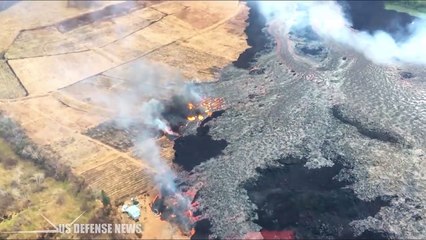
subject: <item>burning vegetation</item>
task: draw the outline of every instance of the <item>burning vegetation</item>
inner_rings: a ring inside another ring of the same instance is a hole
[[[183,192],[162,190],[154,199],[150,206],[152,211],[157,215],[160,216],[161,220],[169,222],[176,225],[184,235],[189,236],[194,235],[195,231],[194,227],[196,222],[200,220],[200,216],[194,216],[194,212],[196,212],[198,207],[199,207],[199,203],[193,200],[196,194],[190,190]]]
[[[201,122],[212,115],[216,111],[223,109],[224,105],[224,101],[223,98],[202,98],[201,100],[191,99],[186,98],[181,96],[175,96],[169,102],[165,104],[165,108],[161,116],[169,123],[170,127],[169,131],[163,131],[167,134],[172,135],[177,135],[181,132],[181,128],[185,126],[190,122]]]
[[[150,205],[152,211],[159,216],[161,220],[166,221],[178,227],[182,233],[187,236],[191,236],[195,234],[195,225],[201,218],[198,210],[199,204],[194,199],[199,187],[195,186],[190,188],[186,187],[181,187],[175,186],[174,179],[170,179],[170,181],[163,181],[157,185],[160,193],[155,197]],[[158,124],[160,130],[165,134],[169,136],[175,135],[179,137],[184,128],[191,122],[196,122],[200,124],[215,116],[215,113],[223,109],[224,103],[223,98],[202,98],[200,101],[199,98],[183,95],[176,95],[166,102],[161,102],[162,108],[161,114],[158,118],[162,124]]]
[[[217,111],[223,108],[224,102],[223,98],[204,98],[197,104],[190,102],[187,105],[187,109],[189,110],[189,114],[186,119],[191,122],[196,120],[201,121],[210,116],[211,116],[214,111]]]

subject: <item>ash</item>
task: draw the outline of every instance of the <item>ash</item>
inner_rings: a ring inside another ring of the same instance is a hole
[[[108,120],[94,127],[87,130],[84,134],[94,139],[98,140],[119,150],[124,152],[130,150],[134,146],[133,142],[141,133],[142,126],[141,128],[142,123],[134,124],[129,127],[125,128],[119,125],[113,120]]]
[[[320,224],[313,214],[316,228],[307,230],[296,224],[286,224],[287,228],[295,231],[297,237],[331,238],[365,237],[365,233],[378,233],[385,238],[426,238],[425,200],[426,196],[426,144],[426,89],[425,82],[426,70],[416,66],[388,66],[376,65],[355,52],[328,42],[305,48],[302,52],[300,36],[296,42],[286,37],[276,37],[280,47],[277,52],[266,53],[257,59],[257,67],[265,70],[263,74],[249,74],[248,70],[231,67],[225,68],[218,83],[204,85],[205,92],[210,92],[213,97],[224,97],[227,110],[219,117],[205,124],[210,127],[209,134],[216,140],[225,140],[228,144],[221,154],[201,163],[192,170],[192,182],[204,182],[198,197],[203,214],[211,221],[211,236],[220,238],[241,237],[250,232],[279,227],[266,225],[261,222],[278,222],[280,218],[273,219],[274,212],[268,221],[260,221],[266,205],[275,203],[267,197],[260,202],[256,198],[255,186],[262,184],[263,191],[280,192],[288,186],[300,191],[318,189],[314,186],[308,187],[311,172],[314,176],[319,169],[333,168],[332,175],[327,176],[335,182],[335,186],[321,190],[323,195],[331,194],[344,187],[344,199],[357,199],[353,203],[373,210],[359,214],[343,214],[337,210],[330,214],[343,215],[333,219],[343,219],[344,229],[351,232],[340,233],[338,224],[325,218]],[[284,169],[277,174],[285,174],[302,167],[306,178],[297,178],[291,183],[282,182],[280,186],[268,182],[268,169]],[[409,72],[419,81],[403,80],[400,72]],[[300,216],[313,213],[310,209],[302,208],[291,213]],[[283,162],[284,158],[292,161]],[[369,202],[375,206],[368,207]]]

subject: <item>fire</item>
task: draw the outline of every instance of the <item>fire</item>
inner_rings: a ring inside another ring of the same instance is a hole
[[[188,116],[187,119],[188,121],[192,121],[196,120],[196,117],[194,116]]]
[[[203,108],[207,111],[205,112],[212,112],[217,111],[223,108],[224,102],[223,98],[204,98],[201,102],[200,104],[202,108]]]
[[[177,226],[183,235],[188,236],[193,236],[195,233],[195,224],[202,219],[201,214],[195,214],[199,209],[200,203],[193,200],[198,190],[194,189],[188,189],[181,192],[167,192],[165,191],[156,196],[153,201],[150,205],[151,209],[155,214],[159,216],[161,220],[169,222]]]
[[[171,129],[169,128],[171,127],[166,127],[168,128],[164,129],[164,132],[170,135],[177,136],[179,136],[179,134],[175,132]]]
[[[189,110],[195,109],[193,108],[195,107],[193,103],[188,103],[188,105],[187,106]]]
[[[191,114],[187,116],[187,120],[191,122],[192,121],[202,121],[206,118],[212,115],[214,111],[217,111],[223,108],[224,102],[223,98],[204,98],[198,103],[193,103],[191,102],[187,104],[187,107]]]

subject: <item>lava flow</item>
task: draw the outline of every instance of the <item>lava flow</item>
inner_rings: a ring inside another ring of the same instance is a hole
[[[194,226],[196,222],[200,220],[200,217],[193,214],[199,207],[199,203],[192,200],[195,196],[194,192],[190,190],[182,193],[178,192],[168,192],[164,190],[160,192],[160,194],[156,196],[150,206],[152,211],[156,214],[160,216],[161,220],[169,222],[176,225],[184,235],[188,236],[192,236],[195,232]]]

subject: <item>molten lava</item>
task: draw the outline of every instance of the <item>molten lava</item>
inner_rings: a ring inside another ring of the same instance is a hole
[[[190,237],[192,237],[195,233],[195,228],[192,228],[190,233]]]
[[[177,192],[163,192],[156,196],[150,206],[152,210],[155,214],[159,215],[161,219],[169,222],[178,226],[178,227],[182,233],[187,236],[191,236],[195,233],[194,224],[201,219],[199,216],[194,216],[193,212],[199,207],[199,203],[190,201],[195,195],[193,192],[189,191],[181,193]]]

